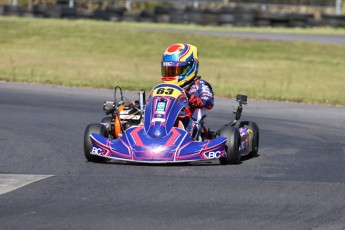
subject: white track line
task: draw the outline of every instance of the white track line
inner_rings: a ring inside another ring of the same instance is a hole
[[[7,193],[37,181],[53,176],[54,175],[39,175],[19,174],[0,174],[0,195]]]

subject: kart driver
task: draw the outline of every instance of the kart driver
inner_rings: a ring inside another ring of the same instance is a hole
[[[182,121],[187,131],[189,131],[193,140],[198,140],[201,130],[203,120],[206,115],[206,111],[213,108],[214,102],[214,94],[211,86],[206,80],[202,80],[200,76],[197,76],[199,64],[197,47],[195,45],[178,43],[170,46],[164,51],[161,64],[161,74],[163,83],[168,83],[177,85],[183,88],[189,96],[189,104],[191,109],[194,109],[194,114],[190,117],[185,117]]]

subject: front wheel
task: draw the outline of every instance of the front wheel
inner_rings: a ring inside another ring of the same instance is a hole
[[[94,155],[91,154],[92,147],[93,147],[90,136],[91,133],[96,133],[101,135],[105,137],[107,137],[107,132],[105,126],[96,123],[94,124],[89,124],[86,129],[84,135],[84,153],[87,160],[91,162],[95,162],[99,163],[107,161],[106,160],[106,158],[101,157]]]
[[[223,136],[227,138],[225,149],[226,149],[226,157],[224,157],[220,158],[220,162],[223,164],[239,164],[240,162],[240,158],[241,158],[239,150],[240,141],[240,134],[238,128],[232,126],[228,126],[223,128],[220,132],[220,136]]]
[[[101,122],[105,127],[107,132],[107,136],[111,138],[114,138],[114,134],[113,136],[114,130],[114,122],[112,117],[104,117]]]

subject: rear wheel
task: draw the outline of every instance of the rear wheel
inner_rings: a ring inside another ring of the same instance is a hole
[[[101,135],[105,137],[107,137],[107,131],[104,125],[98,124],[99,123],[95,124],[89,124],[86,129],[85,131],[84,138],[84,153],[87,160],[93,162],[98,162],[98,163],[107,161],[106,160],[106,158],[101,157],[94,155],[91,154],[92,147],[93,147],[90,136],[91,133],[96,133]]]
[[[226,149],[226,157],[222,158],[220,158],[220,162],[223,164],[239,164],[240,162],[240,154],[239,150],[240,138],[240,134],[238,128],[232,126],[228,126],[223,128],[220,132],[220,136],[223,136],[227,138],[225,149]]]
[[[250,153],[248,154],[252,157],[256,157],[259,149],[259,130],[258,125],[254,122],[248,122],[243,126],[249,129],[253,132],[252,136],[252,140],[251,146],[252,144],[252,149]]]

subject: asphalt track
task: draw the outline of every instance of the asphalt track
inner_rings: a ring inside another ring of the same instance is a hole
[[[249,100],[249,104],[244,109],[243,120],[252,120],[259,124],[261,138],[259,156],[251,159],[244,159],[240,165],[221,165],[216,161],[208,161],[200,164],[172,165],[168,166],[119,163],[98,164],[87,162],[83,155],[83,133],[87,124],[100,121],[104,114],[101,108],[104,100],[112,99],[113,91],[8,83],[2,82],[0,89],[0,229],[138,229],[329,229],[336,230],[345,229],[345,107],[337,107]],[[215,108],[208,114],[207,122],[211,128],[216,129],[231,119],[236,103],[232,100],[217,98]],[[136,93],[126,93],[132,100],[137,97]]]
[[[266,32],[261,32],[239,31],[212,30],[181,29],[173,28],[140,28],[141,30],[148,31],[158,31],[168,33],[173,33],[194,34],[212,36],[230,37],[248,39],[258,40],[277,41],[291,42],[310,43],[329,44],[336,45],[345,45],[345,35],[323,34],[299,33],[288,33]]]

